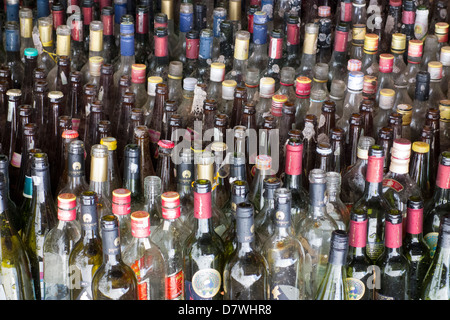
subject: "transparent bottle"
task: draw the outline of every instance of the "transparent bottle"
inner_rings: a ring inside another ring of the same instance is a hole
[[[327,172],[326,174],[327,186],[326,191],[327,197],[326,208],[327,212],[336,222],[340,230],[347,231],[350,219],[350,214],[348,209],[342,201],[340,197],[341,187],[341,175],[337,172]]]
[[[252,40],[251,47],[252,51],[249,57],[248,62],[247,68],[252,68],[263,69],[268,63],[268,41],[267,21],[268,23],[267,14],[265,11],[256,11],[253,16],[253,32],[251,36]],[[259,75],[262,77],[262,74]]]
[[[430,106],[434,107],[438,105],[440,101],[445,99],[446,97],[442,89],[441,85],[443,70],[443,64],[437,60],[428,62],[427,70],[430,75],[429,102]]]
[[[147,176],[144,180],[144,190],[145,204],[143,210],[150,214],[150,224],[152,233],[161,223],[162,216],[161,207],[161,178],[156,176]]]
[[[43,300],[70,300],[69,285],[69,256],[75,245],[81,237],[81,229],[79,221],[77,219],[77,203],[75,194],[66,194],[58,195],[58,222],[56,226],[49,231],[45,238],[43,247],[44,287],[44,293]]]
[[[90,175],[89,190],[97,193],[98,199],[98,213],[99,219],[103,216],[111,213],[111,201],[108,195],[109,187],[107,186],[108,182],[108,147],[103,145],[98,144],[92,146],[91,151],[91,168]]]
[[[365,35],[364,46],[364,52],[362,60],[362,67],[361,71],[366,75],[370,75],[373,76],[378,77],[379,71],[379,65],[377,59],[378,46],[379,40],[379,35],[372,33],[368,33]]]
[[[348,121],[350,118],[351,114],[359,112],[359,108],[360,104],[363,99],[363,92],[364,74],[360,71],[353,71],[349,73],[349,79],[347,85],[347,92],[345,96],[343,107],[342,117],[336,122],[336,126],[344,129],[348,137],[349,127]]]
[[[300,64],[299,68],[297,68],[296,73],[299,76],[305,76],[312,79],[313,77],[313,69],[316,63],[317,43],[318,36],[319,32],[319,25],[313,23],[309,23],[305,25],[305,33],[303,46]]]
[[[385,89],[380,90],[380,96],[378,106],[378,110],[376,114],[373,119],[373,132],[378,133],[381,128],[387,126],[388,122],[389,116],[392,112],[395,112],[394,106],[395,92],[393,89],[387,88],[383,88]]]

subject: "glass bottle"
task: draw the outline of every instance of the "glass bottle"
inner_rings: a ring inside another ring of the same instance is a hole
[[[135,52],[135,60],[137,64],[144,64],[148,67],[148,59],[151,55],[149,31],[149,7],[144,5],[137,5],[136,10],[136,19]]]
[[[285,11],[287,18],[285,22],[286,26],[286,43],[285,50],[286,58],[284,62],[284,67],[290,67],[296,70],[300,67],[301,62],[300,41],[300,24],[299,17],[294,14],[287,14]],[[328,43],[325,40],[322,44],[323,48],[323,52],[327,52],[327,47],[326,47]],[[326,25],[324,25],[319,28],[319,34],[321,29],[325,34],[326,30]],[[320,62],[324,62],[321,59],[319,55]],[[319,38],[322,39],[322,37]]]
[[[430,151],[430,146],[427,142],[416,141],[412,143],[412,150],[411,161],[409,169],[409,174],[419,187],[424,201],[428,200],[432,197],[432,193],[430,177],[430,166],[428,154]]]
[[[108,215],[101,217],[101,232],[103,256],[103,261],[101,265],[94,274],[92,281],[92,286],[93,300],[138,300],[138,283],[134,271],[127,265],[123,262],[121,251],[119,229],[119,222],[115,215]]]
[[[347,279],[346,279],[349,290],[349,300],[374,300],[373,279],[371,284],[370,280],[373,276],[370,272],[372,263],[367,254],[366,248],[367,238],[367,214],[362,210],[353,210],[350,214],[350,220],[348,233],[349,239],[349,244],[347,264]]]
[[[345,23],[341,23],[336,26],[334,43],[333,52],[329,64],[328,82],[331,84],[332,79],[344,80],[345,73],[347,65],[347,49],[349,33],[349,26]]]
[[[242,202],[236,206],[236,225],[237,247],[233,253],[229,257],[225,264],[223,272],[224,275],[223,284],[224,293],[223,300],[233,300],[242,299],[244,300],[253,299],[266,300],[267,296],[268,267],[267,262],[263,256],[255,249],[255,236],[253,230],[254,227],[253,208],[252,204],[248,202]],[[253,274],[252,279],[246,279],[248,274]]]
[[[341,176],[339,173],[330,171],[326,173],[327,185],[326,192],[327,196],[326,207],[327,212],[335,221],[338,225],[339,229],[342,230],[347,231],[350,218],[349,217],[350,214],[348,208],[345,206],[340,197],[341,187]]]
[[[25,48],[34,48],[34,44],[32,39],[33,21],[33,12],[31,8],[22,7],[19,11],[20,33],[20,49],[21,59],[24,64],[25,62]]]
[[[402,245],[402,214],[399,210],[393,209],[385,212],[385,236],[383,253],[379,257],[376,262],[376,266],[380,268],[380,277],[379,281],[380,286],[375,288],[375,300],[410,300],[410,283],[409,283],[410,265],[403,252]]]
[[[31,174],[33,178],[32,206],[32,214],[26,228],[24,236],[24,241],[30,261],[36,299],[40,300],[44,298],[43,259],[44,239],[49,232],[57,223],[57,214],[56,209],[51,192],[48,157],[45,153],[35,153],[32,161]]]
[[[162,216],[161,209],[161,178],[156,176],[147,176],[144,180],[144,192],[145,204],[143,210],[150,214],[150,219],[151,231],[154,231],[161,223]]]
[[[299,69],[298,67],[295,73],[299,76],[305,76],[311,79],[313,78],[313,69],[316,63],[316,59],[317,45],[319,30],[319,25],[313,23],[305,24],[305,33],[301,58]],[[335,62],[336,58],[332,56],[330,63]],[[330,67],[331,70],[331,64]]]
[[[90,69],[89,60],[93,57],[98,57],[95,59],[103,58],[103,35],[104,27],[102,22],[94,20],[84,25],[85,30],[83,30],[83,34],[85,38],[88,36],[89,40],[84,39],[84,43],[85,53],[87,56],[88,62],[82,67],[80,71],[83,75],[83,83],[86,83],[88,81]],[[84,18],[87,16],[83,15]],[[85,19],[83,19],[85,23]]]
[[[395,92],[392,88],[385,88],[380,90],[380,94],[379,98],[378,109],[373,119],[373,133],[378,133],[380,129],[388,125],[389,117],[393,111],[395,112],[394,106]],[[366,131],[363,135],[368,135]]]
[[[205,179],[195,180],[193,185],[194,191],[194,211],[195,223],[194,230],[185,242],[183,253],[183,269],[185,273],[185,298],[188,300],[209,299],[222,300],[220,291],[223,287],[222,277],[224,265],[224,244],[219,235],[215,232],[212,224],[211,199],[211,182]],[[208,283],[208,287],[203,286]]]
[[[91,147],[91,166],[89,184],[89,190],[97,193],[98,199],[98,213],[99,219],[104,216],[111,213],[111,201],[108,196],[108,192],[110,189],[107,184],[108,184],[108,147],[104,145],[96,144]]]
[[[151,76],[147,78],[147,99],[143,107],[142,107],[144,114],[145,118],[145,122],[144,122],[147,127],[152,120],[154,109],[156,93],[156,87],[158,84],[164,82],[162,78],[158,76]],[[124,89],[127,90],[129,89]]]
[[[152,159],[154,169],[155,168],[158,156],[158,142],[159,142],[162,130],[162,117],[165,103],[168,99],[168,88],[166,84],[162,83],[158,83],[156,86],[156,91],[155,102],[154,106],[151,120],[148,125],[150,136],[150,148]]]
[[[32,74],[37,67],[37,63],[38,51],[34,48],[26,48],[24,51],[24,74]],[[24,77],[23,82],[21,89],[22,93],[22,104],[32,104],[32,98],[34,82],[34,77]]]
[[[160,249],[150,238],[150,224],[149,213],[144,211],[136,211],[131,214],[131,233],[133,237],[130,242],[123,251],[123,262],[129,266],[136,273],[138,295],[137,300],[164,300],[166,296],[165,291],[165,261]]]
[[[225,80],[235,80],[238,86],[245,86],[245,76],[247,67],[248,57],[248,53],[250,34],[247,30],[241,30],[236,33],[235,37],[234,52],[234,57],[232,69],[225,76]]]
[[[69,256],[75,244],[81,238],[81,229],[79,221],[77,219],[77,203],[75,194],[65,194],[58,195],[58,222],[46,235],[43,248],[44,292],[43,300],[70,300],[69,285]]]
[[[297,129],[301,129],[305,127],[305,119],[310,103],[310,95],[311,89],[312,79],[305,77],[296,77],[295,88],[296,97],[295,104],[296,111],[295,120],[295,126]]]
[[[347,258],[348,248],[348,236],[346,232],[342,230],[336,230],[332,232],[329,256],[327,265],[325,275],[317,291],[315,298],[317,300],[348,300],[349,291],[347,279],[346,267],[345,267]]]
[[[193,195],[191,186],[194,180],[194,158],[191,150],[183,148],[179,154],[178,162],[175,164],[177,188],[176,190],[180,197],[180,203],[181,209],[180,218],[188,229],[192,230],[194,223],[194,218],[191,213],[193,209]]]
[[[180,105],[183,97],[182,94],[183,88],[182,84],[183,74],[183,64],[178,61],[171,61],[169,64],[168,74],[167,77],[167,81],[169,89],[169,100],[175,101],[177,105]],[[213,62],[211,65],[211,74],[213,71]],[[211,78],[210,81],[211,84]]]
[[[413,104],[413,115],[411,123],[411,135],[412,141],[418,141],[420,136],[421,129],[422,129],[425,123],[425,119],[426,113],[430,105],[429,97],[430,87],[430,73],[423,71],[419,71],[416,76],[416,80],[417,84],[416,86]]]
[[[35,300],[35,295],[31,270],[30,261],[27,255],[27,249],[19,234],[9,222],[10,220],[7,192],[7,181],[3,172],[0,176],[0,199],[1,233],[2,242],[0,247],[2,259],[2,275],[1,280],[3,284],[1,292],[3,300]]]
[[[182,62],[183,64],[186,62],[186,58],[185,54],[186,50],[186,34],[193,29],[194,25],[194,5],[191,3],[180,3],[179,12],[179,25],[178,42],[176,47],[171,52],[171,60],[176,60]]]
[[[379,41],[379,36],[373,33],[366,33],[364,43],[364,52],[362,60],[362,68],[361,70],[365,75],[369,75],[373,76],[378,77],[379,69],[379,65],[377,60],[377,56]]]
[[[444,100],[446,97],[443,91],[442,92],[441,84],[443,72],[443,64],[438,61],[430,61],[427,66],[427,70],[430,74],[429,101],[430,105],[434,107],[438,105],[440,100]]]
[[[11,71],[11,79],[14,89],[21,89],[24,77],[24,65],[21,59],[20,54],[20,41],[19,26],[18,22],[14,21],[8,21],[5,25],[5,38],[6,60],[5,65],[8,66]]]
[[[121,76],[126,75],[131,76],[131,68],[135,61],[135,49],[134,32],[135,28],[133,22],[124,22],[120,24],[120,59],[116,68],[117,71],[114,74],[114,82],[115,86],[119,86],[119,80]]]
[[[38,67],[44,69],[47,75],[54,66],[57,63],[53,60],[52,55],[54,51],[53,36],[52,28],[53,26],[52,18],[47,15],[42,17],[38,18],[38,22],[39,38],[40,42],[36,46],[36,50],[37,48],[39,53],[38,60]]]
[[[298,227],[296,231],[296,235],[299,239],[305,250],[306,261],[308,261],[307,268],[305,271],[305,293],[307,299],[315,299],[321,282],[325,275],[328,261],[328,256],[330,249],[330,243],[332,231],[337,230],[338,226],[332,217],[330,217],[326,211],[325,195],[326,183],[326,175],[324,171],[320,169],[313,169],[310,173],[309,178],[310,182],[309,187],[310,206],[307,215],[299,221]]]
[[[349,78],[347,86],[347,92],[344,99],[342,117],[336,122],[336,126],[342,128],[346,133],[348,138],[349,126],[348,121],[353,113],[358,113],[360,104],[363,99],[363,94],[364,74],[360,71],[353,71],[349,73]]]
[[[72,57],[71,62],[71,68],[75,71],[81,71],[84,65],[88,62],[88,58],[84,50],[84,42],[83,25],[82,16],[81,12],[74,12],[70,17],[71,22],[69,26],[71,30],[71,46],[70,44],[71,51],[70,56]]]
[[[403,73],[400,74],[397,79],[395,84],[407,85],[407,90],[410,97],[412,100],[414,97],[415,90],[416,84],[416,75],[420,70],[420,62],[422,58],[423,50],[423,41],[413,39],[408,41],[407,60],[407,65]]]

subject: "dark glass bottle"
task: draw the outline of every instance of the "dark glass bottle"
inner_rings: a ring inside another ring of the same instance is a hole
[[[394,130],[392,128],[388,127],[382,127],[379,131],[376,143],[382,147],[384,151],[385,156],[384,165],[384,173],[388,172],[390,164],[391,156],[391,151],[390,153],[393,143],[393,134]]]
[[[131,192],[131,200],[132,204],[131,208],[132,212],[141,210],[144,204],[144,195],[141,182],[140,168],[140,147],[135,144],[129,144],[125,146],[124,155],[123,187],[127,189]]]
[[[9,67],[11,73],[12,87],[16,89],[21,89],[23,83],[24,75],[25,68],[20,56],[20,42],[19,23],[15,21],[8,21],[5,25],[5,37],[6,59],[5,65]]]
[[[144,5],[138,5],[136,8],[136,21],[135,44],[135,62],[139,64],[144,64],[148,67],[148,60],[151,54],[151,48],[149,38],[149,8]]]
[[[109,4],[102,7],[101,10],[101,15],[100,19],[103,24],[103,56],[105,64],[114,64],[119,55],[119,49],[116,44],[116,39],[114,33],[114,8]]]
[[[8,102],[6,124],[2,143],[2,147],[3,153],[9,158],[7,159],[12,159],[14,151],[16,139],[18,133],[19,115],[19,107],[21,104],[22,94],[20,89],[11,89],[6,92]]]
[[[10,192],[10,184],[11,184],[9,176],[9,159],[4,155],[0,155],[0,173],[2,173],[5,179],[6,183],[6,189],[5,194],[7,198],[8,206],[9,216],[11,223],[12,228],[18,232],[23,233],[26,226],[22,224],[21,214],[17,207],[16,203],[11,199]]]
[[[71,46],[70,44],[71,52],[71,68],[75,71],[81,71],[82,67],[88,62],[88,59],[84,49],[83,24],[81,12],[75,12],[70,16],[71,20]]]
[[[25,60],[24,67],[24,74],[31,75],[37,67],[37,59],[38,53],[37,49],[33,48],[26,48],[24,51],[24,56]],[[21,89],[22,93],[22,103],[30,105],[32,102],[32,97],[34,80],[32,76],[24,77],[23,82]]]
[[[357,159],[357,150],[359,139],[362,134],[362,119],[360,113],[353,113],[349,120],[349,129],[347,141],[346,146],[346,167],[348,168],[352,166],[356,163]]]
[[[113,65],[109,64],[103,63],[100,72],[101,72],[99,82],[99,89],[97,99],[103,103],[103,107],[105,119],[112,120],[110,115],[113,115],[113,111],[115,102],[116,94],[114,89],[115,89],[113,82]]]
[[[168,140],[160,140],[158,143],[159,148],[157,165],[156,168],[156,175],[161,178],[162,182],[161,187],[161,193],[172,191],[176,191],[176,185],[174,165],[172,159],[172,152],[175,146],[175,142]]]
[[[305,118],[305,125],[303,129],[302,128],[304,151],[302,157],[302,168],[304,177],[308,177],[311,170],[314,169],[315,163],[316,154],[317,134],[317,117],[311,114],[307,114]],[[308,191],[309,183],[308,179],[303,179],[304,188]]]

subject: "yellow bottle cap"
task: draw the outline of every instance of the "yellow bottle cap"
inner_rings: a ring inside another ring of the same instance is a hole
[[[444,122],[450,122],[450,100],[441,100],[439,103],[440,116],[440,120]]]
[[[370,33],[365,35],[364,44],[364,52],[369,53],[376,53],[376,52],[378,49],[378,43],[379,39],[378,35]]]
[[[113,137],[106,137],[101,139],[100,144],[107,146],[109,151],[112,151],[117,149],[117,139]]]
[[[429,152],[430,147],[428,143],[419,141],[417,141],[412,144],[412,149],[414,152],[421,153],[425,153]]]
[[[386,88],[384,88],[380,90],[380,95],[387,96],[389,96],[390,97],[395,95],[395,91],[392,89]]]
[[[237,82],[234,80],[225,80],[222,82],[222,86],[227,87],[235,87],[237,86]]]
[[[163,79],[161,77],[157,76],[150,76],[152,77],[148,77],[147,81],[149,82],[147,83],[152,83],[156,84],[164,82],[163,81]]]
[[[400,53],[405,51],[406,47],[406,35],[402,33],[396,33],[392,35],[391,50],[392,51],[396,53]]]
[[[288,99],[289,98],[285,95],[279,94],[275,95],[272,98],[273,101],[279,103],[283,103],[287,101]]]

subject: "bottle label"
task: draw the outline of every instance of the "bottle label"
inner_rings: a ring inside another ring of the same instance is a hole
[[[318,34],[317,33],[306,33],[303,46],[303,53],[313,55],[317,54],[316,53],[317,46]]]
[[[120,244],[119,229],[107,230],[106,231],[102,229],[102,235],[103,253],[107,255],[116,255],[120,253]]]
[[[273,300],[298,300],[300,295],[299,290],[299,289],[293,286],[289,285],[285,285],[279,284],[270,290],[270,299]]]
[[[402,223],[395,224],[389,223],[391,222],[386,221],[385,226],[386,230],[385,231],[385,246],[388,248],[400,248],[402,245]]]
[[[253,31],[253,43],[259,45],[266,44],[267,42],[267,25],[263,24],[254,24]]]
[[[399,192],[403,190],[404,188],[402,184],[397,181],[393,179],[384,179],[383,182],[383,187],[386,187],[391,188],[397,192]]]
[[[211,205],[211,193],[205,193],[203,194],[194,192],[194,217],[198,219],[207,219],[211,218],[212,215],[211,210],[212,206]]]
[[[383,181],[384,158],[385,157],[377,157],[369,156],[368,159],[367,171],[366,176],[366,181],[372,183],[379,183]]]
[[[84,154],[78,154],[68,153],[68,175],[71,177],[81,177],[85,175],[84,164],[85,160],[84,159]]]
[[[349,300],[359,300],[364,296],[366,288],[365,284],[359,279],[353,278],[346,278],[346,280],[348,288],[348,296]]]
[[[288,24],[287,27],[287,45],[298,45],[300,41],[300,29],[298,24]]]
[[[142,13],[137,13],[136,18],[136,33],[143,34],[148,34],[149,21],[149,17],[148,13],[144,13],[140,12]]]
[[[450,189],[450,166],[447,166],[440,164],[439,163],[438,170],[436,181],[436,186],[437,186],[442,189]]]
[[[237,240],[242,243],[246,243],[254,241],[255,236],[254,231],[254,222],[253,217],[245,217],[245,218],[236,216],[237,223],[237,227],[236,225],[237,230],[236,237],[237,235]]]
[[[424,240],[430,249],[430,255],[432,259],[435,253],[438,241],[439,233],[437,232],[429,232],[431,233],[427,233],[424,237]]]
[[[402,14],[402,23],[405,24],[410,24],[408,25],[414,24],[415,20],[415,12],[413,11],[403,11]]]
[[[199,55],[199,39],[186,39],[186,58],[189,59],[198,59]]]
[[[21,164],[21,154],[14,152],[13,153],[11,161],[11,165],[16,168],[20,168]]]
[[[423,225],[423,208],[419,209],[414,209],[408,208],[407,211],[407,218],[406,222],[407,226],[406,231],[407,233],[417,235],[422,233]]]
[[[298,145],[294,146],[288,144],[287,146],[286,144],[286,154],[285,173],[289,175],[300,175],[302,170],[302,162],[303,148],[303,144]]]
[[[352,30],[352,40],[357,41],[364,41],[365,36],[366,32],[366,25],[355,25]]]
[[[361,221],[355,221],[351,220],[349,226],[349,246],[356,248],[362,248],[366,246],[367,234],[367,220]]]
[[[33,182],[31,176],[25,176],[25,180],[23,192],[23,196],[26,198],[30,199],[32,198]]]
[[[103,32],[102,30],[98,30],[94,31],[91,30],[90,32],[90,36],[89,45],[90,51],[97,52],[101,52],[103,49]]]
[[[336,33],[335,37],[334,50],[338,52],[346,52],[347,45],[348,39],[348,32],[340,31],[337,30]]]
[[[114,24],[112,15],[102,15],[101,18],[101,20],[103,24],[103,34],[107,36],[111,36],[114,35]]]
[[[269,58],[274,59],[280,59],[282,58],[283,46],[283,39],[281,38],[272,38],[270,39],[269,50]]]
[[[166,296],[166,300],[173,300],[177,299],[183,294],[184,290],[184,274],[182,270],[178,272],[168,276],[165,278]]]
[[[179,24],[180,32],[182,32],[186,33],[192,30],[194,21],[193,18],[193,13],[184,13],[180,12]]]
[[[71,23],[71,36],[73,40],[79,42],[83,41],[83,31],[82,22],[81,20],[77,20],[73,19]]]
[[[83,22],[85,26],[86,24],[88,27],[93,19],[93,12],[92,7],[82,7],[82,10]]]
[[[221,274],[217,270],[210,268],[206,269],[202,269],[198,271],[194,274],[192,278],[192,282],[186,281],[186,290],[185,294],[186,296],[186,300],[193,300],[210,299],[214,297],[219,292],[221,285]]]
[[[94,230],[98,227],[97,209],[96,205],[92,206],[81,206],[80,215],[81,213],[81,226],[83,230]]]
[[[249,44],[249,40],[247,39],[236,39],[235,41],[235,45],[234,58],[238,60],[247,60],[248,58]]]
[[[342,22],[351,22],[352,20],[352,2],[343,2],[342,0],[341,5],[341,7],[340,18]]]
[[[145,269],[146,268],[146,264],[144,260],[145,258],[143,257],[138,260],[135,261],[131,266],[136,275],[138,283],[137,287],[138,295],[138,300],[150,300],[150,279],[148,278],[144,280],[142,279],[141,274],[141,269]]]
[[[181,163],[177,166],[176,173],[177,183],[178,183],[185,186],[188,185],[190,186],[192,182],[193,178],[193,164],[187,163]]]

